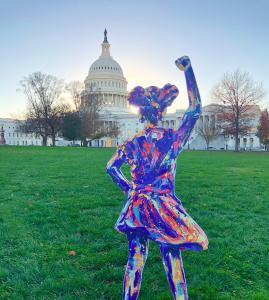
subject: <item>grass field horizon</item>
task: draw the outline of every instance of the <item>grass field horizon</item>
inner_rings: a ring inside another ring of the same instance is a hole
[[[88,299],[92,300],[109,299],[121,299],[122,283],[127,256],[127,242],[125,236],[116,232],[114,226],[124,203],[124,195],[105,173],[105,166],[115,149],[31,147],[0,147],[0,299],[65,299]],[[209,249],[201,253],[188,251],[183,253],[183,257],[190,300],[236,300],[240,299],[261,300],[269,300],[269,237],[268,233],[269,199],[269,153],[240,153],[211,151],[184,151],[177,161],[176,193],[189,213],[201,226],[209,237]],[[140,296],[140,300],[167,300],[172,299],[164,271],[158,246],[150,241],[149,257],[144,272]],[[123,170],[128,174],[128,167]]]

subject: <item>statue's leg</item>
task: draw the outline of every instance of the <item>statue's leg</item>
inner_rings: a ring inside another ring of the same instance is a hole
[[[137,299],[139,294],[142,277],[143,268],[147,258],[148,252],[148,242],[147,238],[141,235],[133,234],[128,235],[129,245],[129,255],[125,273],[124,281],[123,296],[123,300],[133,300]]]
[[[161,250],[162,258],[167,277],[173,296],[174,300],[187,300],[188,298],[187,289],[184,271],[182,259],[180,250],[178,248],[165,245],[161,245]]]

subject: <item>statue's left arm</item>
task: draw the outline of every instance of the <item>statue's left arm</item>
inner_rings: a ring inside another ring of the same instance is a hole
[[[201,100],[198,88],[190,60],[187,56],[184,56],[175,61],[177,66],[180,70],[184,71],[187,87],[189,106],[185,113],[183,117],[180,125],[177,131],[177,139],[176,137],[177,148],[180,149],[185,145],[201,113]]]
[[[115,155],[111,158],[107,164],[106,169],[107,173],[111,176],[112,180],[124,191],[127,193],[131,188],[131,184],[126,178],[122,172],[121,167],[127,160],[126,156],[123,150],[124,146],[120,146],[122,147],[119,147]]]

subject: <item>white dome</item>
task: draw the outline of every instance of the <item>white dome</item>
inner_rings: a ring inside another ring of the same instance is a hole
[[[108,43],[106,34],[107,34],[105,29],[104,36],[104,40],[101,45],[102,49],[102,52],[99,58],[95,61],[91,65],[87,76],[84,82],[85,84],[85,90],[81,93],[86,102],[90,102],[91,96],[94,93],[98,99],[100,98],[104,105],[102,108],[102,113],[112,113],[116,114],[123,113],[127,113],[129,110],[127,100],[127,82],[125,78],[121,67],[118,62],[115,61],[110,54],[110,44]]]
[[[96,61],[92,63],[89,70],[88,75],[85,80],[85,89],[88,91],[99,91],[108,93],[108,92],[121,94],[127,95],[127,82],[124,77],[122,69],[118,62],[115,61],[110,54],[110,45],[107,40],[106,33],[105,38],[102,44],[101,43],[102,48],[102,52],[100,56]]]
[[[107,74],[112,74],[120,76],[123,76],[123,72],[121,67],[111,56],[105,57],[102,56],[94,62],[90,67],[88,75],[102,74],[106,73]]]

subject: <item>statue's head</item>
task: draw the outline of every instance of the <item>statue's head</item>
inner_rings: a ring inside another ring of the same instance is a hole
[[[135,87],[128,95],[128,102],[132,105],[139,107],[140,119],[141,123],[142,122],[146,121],[156,126],[159,120],[161,120],[164,113],[167,107],[170,106],[179,93],[178,89],[175,85],[167,84],[161,89],[155,86],[151,86],[144,89],[140,86]]]

